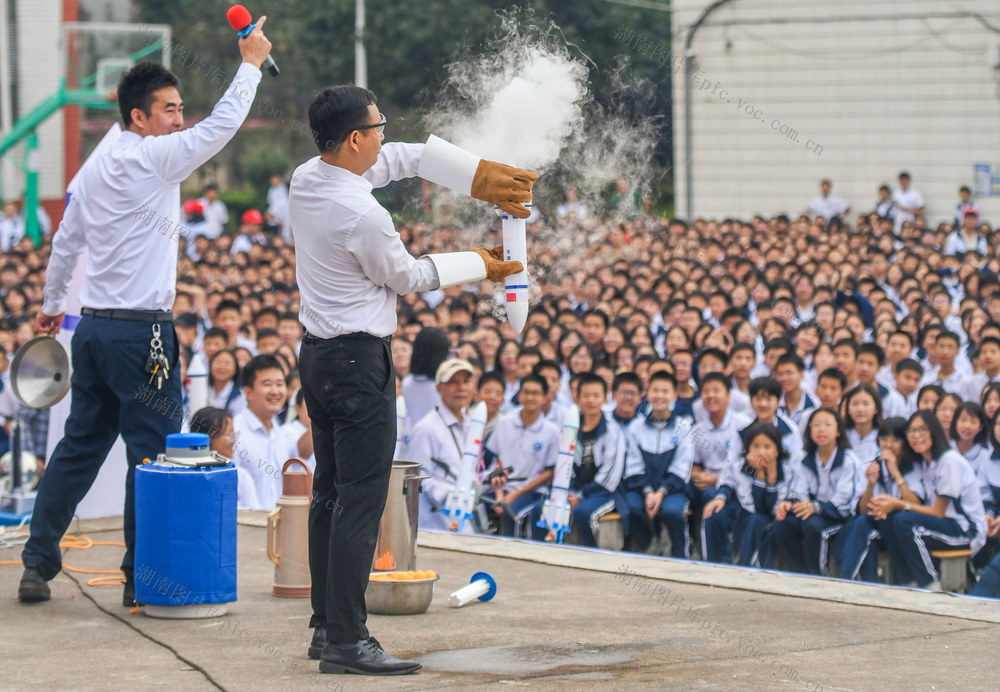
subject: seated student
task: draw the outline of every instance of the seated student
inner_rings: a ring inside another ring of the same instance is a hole
[[[505,383],[502,376],[497,372],[490,371],[484,374],[478,379],[476,400],[485,402],[487,407],[487,419],[483,434],[483,441],[487,440],[494,430],[499,421],[506,415],[500,410],[504,402]]]
[[[566,407],[558,402],[561,385],[561,369],[557,361],[545,359],[538,362],[532,369],[532,374],[542,377],[547,382],[548,390],[541,411],[546,420],[551,422],[561,429],[563,424]]]
[[[880,398],[874,388],[866,384],[859,384],[848,392],[843,399],[844,420],[847,436],[852,450],[861,463],[866,463],[877,456],[879,430],[883,417]]]
[[[928,410],[933,412],[936,407],[939,400],[945,395],[945,391],[938,385],[931,384],[921,386],[916,397],[917,410]]]
[[[234,453],[234,444],[237,436],[233,428],[233,419],[231,414],[224,409],[215,407],[204,407],[193,414],[190,426],[190,433],[203,433],[209,435],[210,441],[209,449],[232,461]],[[237,472],[237,508],[251,510],[265,509],[258,500],[253,478],[249,471],[242,466],[234,464]]]
[[[495,464],[498,469],[511,469],[493,479],[491,485],[497,504],[494,508],[501,517],[503,535],[514,536],[516,524],[526,515],[532,515],[531,534],[535,540],[545,540],[546,530],[535,525],[541,514],[541,504],[545,496],[546,487],[551,481],[559,450],[560,429],[541,415],[541,407],[548,393],[548,384],[543,378],[529,373],[521,378],[518,396],[520,407],[500,420],[489,439],[484,443],[484,460],[488,467]]]
[[[601,409],[607,397],[607,386],[604,380],[596,374],[584,372],[577,375],[577,400],[581,417],[571,491],[568,498],[572,511],[572,528],[580,545],[596,546],[595,533],[600,518],[615,509],[614,495],[623,476],[628,440],[621,426],[611,418],[605,416]]]
[[[807,424],[808,431],[805,440],[805,457],[796,473],[795,482],[788,499],[779,503],[773,533],[774,545],[784,555],[786,569],[789,571],[827,575],[827,554],[829,542],[852,516],[861,493],[858,484],[860,474],[858,461],[850,449],[842,419],[835,410],[823,406],[811,414]]]
[[[953,442],[953,447],[970,463],[978,478],[980,478],[985,465],[988,464],[993,452],[990,443],[990,427],[985,413],[980,405],[971,401],[964,401],[959,403],[951,420],[950,437]]]
[[[962,395],[964,400],[980,402],[984,389],[989,383],[1000,382],[1000,339],[990,336],[982,338],[978,348],[979,359],[984,368],[983,372],[972,374],[966,378]]]
[[[924,371],[919,362],[911,358],[905,358],[898,362],[895,368],[895,390],[903,398],[905,415],[901,417],[907,417],[917,410],[917,393]]]
[[[739,564],[745,566],[774,564],[770,556],[760,555],[765,535],[772,524],[778,504],[787,498],[794,479],[794,465],[790,463],[777,426],[767,423],[753,423],[745,433],[741,458],[726,467],[719,481],[716,496],[705,505],[703,512],[703,553],[707,561],[731,564],[730,531],[738,550]]]
[[[947,392],[960,395],[964,392],[966,377],[971,373],[957,367],[956,357],[960,348],[960,337],[953,332],[945,330],[937,334],[934,343],[934,350],[938,361],[937,366],[929,370],[925,374],[923,384],[936,384]]]
[[[830,408],[836,411],[840,411],[840,401],[847,388],[847,377],[839,370],[835,368],[828,368],[820,373],[817,380],[816,391],[816,398],[818,399],[820,407]]]
[[[780,357],[776,364],[776,378],[781,386],[782,392],[779,408],[780,412],[792,420],[801,428],[811,411],[819,406],[818,401],[801,387],[805,369],[804,361],[796,353],[789,353]]]
[[[311,471],[315,471],[316,462],[313,447],[312,430],[311,421],[304,400],[304,392],[299,388],[295,388],[289,400],[293,414],[289,416],[289,420],[280,427],[279,434],[279,459],[284,456],[284,461],[293,458],[303,459]]]
[[[238,436],[236,444],[237,451],[234,464],[246,468],[253,477],[259,503],[262,509],[273,510],[282,489],[281,466],[288,458],[280,458],[283,453],[279,440],[280,422],[277,417],[287,399],[287,388],[285,376],[278,359],[272,355],[260,355],[252,358],[242,370],[242,385],[247,404],[246,408],[234,416],[233,426]]]
[[[978,473],[978,478],[982,492],[987,526],[987,544],[976,557],[975,563],[977,567],[981,567],[989,562],[998,552],[998,536],[1000,536],[1000,414],[995,413],[989,427],[992,454],[981,466]]]
[[[916,457],[923,476],[923,486],[927,495],[926,504],[922,505],[899,499],[885,499],[876,505],[877,519],[891,515],[891,530],[883,534],[883,539],[895,541],[903,561],[916,585],[922,588],[940,589],[939,577],[930,555],[931,551],[941,549],[971,549],[975,555],[985,545],[987,528],[980,484],[973,469],[961,454],[951,448],[937,418],[929,411],[919,410],[909,418],[906,432],[907,452]]]
[[[883,417],[903,416],[906,408],[906,402],[898,392],[885,386],[878,382],[877,375],[881,366],[885,361],[885,351],[875,343],[865,343],[858,346],[855,372],[860,384],[865,384],[876,390],[880,398]]]
[[[469,427],[469,420],[465,410],[471,400],[474,370],[470,362],[459,359],[448,359],[441,363],[435,374],[436,389],[441,403],[435,406],[418,421],[408,435],[404,449],[405,458],[422,463],[422,475],[431,476],[422,483],[419,504],[419,528],[450,530],[451,519],[440,511],[444,506],[448,496],[458,479]],[[474,532],[467,521],[465,528],[468,533]]]
[[[742,442],[739,431],[750,424],[749,416],[731,411],[729,407],[730,379],[720,372],[713,372],[705,375],[702,381],[702,397],[700,403],[705,411],[706,420],[702,423],[696,422],[684,435],[690,437],[694,454],[691,478],[688,488],[691,512],[689,523],[696,540],[695,545],[700,546],[702,542],[697,536],[702,510],[705,503],[716,496],[715,488],[725,467],[740,455]]]
[[[636,418],[638,407],[642,398],[642,381],[635,373],[625,372],[614,376],[612,387],[612,395],[615,403],[610,412],[612,417],[622,426],[626,426]],[[655,373],[650,373],[650,381]]]
[[[783,446],[788,451],[790,463],[795,464],[801,461],[803,454],[803,441],[802,434],[798,427],[793,421],[778,410],[780,398],[781,388],[777,380],[772,377],[759,377],[751,381],[750,388],[751,404],[756,417],[751,423],[767,423],[775,425],[781,434]],[[747,426],[740,431],[741,442],[745,436]]]
[[[730,351],[727,366],[731,375],[732,387],[730,391],[730,406],[734,411],[750,416],[752,412],[748,389],[751,379],[751,373],[756,363],[756,354],[753,344],[741,342],[733,345]]]
[[[710,373],[726,374],[727,355],[719,349],[709,348],[702,351],[697,360],[697,367],[699,386],[704,383],[705,377]],[[700,425],[705,423],[708,418],[707,411],[699,393],[691,404],[691,409],[695,423]],[[732,384],[727,375],[730,391],[730,396],[727,401],[727,406],[732,406],[731,391]]]
[[[958,407],[963,401],[958,395],[946,392],[938,399],[935,405],[933,411],[946,435],[950,443],[953,442],[951,435],[952,426]]]
[[[661,370],[650,375],[647,397],[650,405],[649,414],[635,418],[625,429],[630,442],[624,480],[625,500],[628,507],[628,523],[633,549],[638,552],[646,552],[651,542],[651,523],[661,518],[669,532],[673,557],[687,558],[686,510],[688,503],[686,489],[693,459],[690,440],[679,431],[681,427],[690,429],[691,418],[679,416],[673,411],[676,398],[676,381],[673,375]]]
[[[857,579],[870,582],[878,581],[878,546],[895,549],[895,544],[887,544],[881,536],[886,529],[886,519],[875,518],[873,500],[880,497],[900,498],[907,502],[924,504],[922,474],[911,458],[904,456],[906,420],[898,416],[883,421],[878,430],[878,455],[874,457],[860,456],[861,464],[864,468],[866,485],[858,504],[858,514],[844,530],[846,536],[842,553],[840,577],[849,580]],[[913,581],[899,554],[891,557],[896,570],[893,574],[893,583],[900,584]]]
[[[670,356],[670,361],[674,366],[676,380],[678,384],[677,388],[678,396],[675,404],[676,412],[683,415],[691,415],[693,403],[698,399],[698,391],[694,384],[692,376],[694,359],[693,353],[686,347],[676,349]]]

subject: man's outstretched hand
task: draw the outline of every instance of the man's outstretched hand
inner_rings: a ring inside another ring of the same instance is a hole
[[[532,201],[532,189],[534,181],[538,179],[538,173],[483,159],[479,163],[471,188],[471,196],[475,198],[495,205],[507,213],[519,218],[527,218],[531,212],[523,205]]]
[[[518,273],[525,270],[522,263],[518,261],[503,261],[503,249],[502,245],[488,250],[484,248],[477,248],[473,250],[482,257],[486,267],[487,279],[493,282],[501,282],[507,276]]]

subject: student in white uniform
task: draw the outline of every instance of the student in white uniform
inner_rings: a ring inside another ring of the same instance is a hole
[[[246,408],[234,416],[234,427],[238,435],[233,462],[247,470],[253,477],[259,503],[258,509],[272,511],[282,490],[281,466],[288,458],[282,458],[284,449],[280,439],[280,422],[276,416],[285,405],[287,398],[286,380],[280,362],[272,355],[259,355],[250,360],[243,370],[242,379],[243,389],[247,404]]]
[[[883,418],[905,416],[906,402],[898,392],[878,382],[877,375],[882,365],[885,361],[885,351],[875,343],[865,343],[858,346],[855,373],[860,384],[868,385],[876,390],[880,398],[882,414]]]
[[[72,405],[64,436],[48,461],[35,502],[29,537],[22,554],[24,570],[18,593],[21,601],[36,602],[50,599],[48,582],[60,572],[62,560],[59,544],[73,516],[77,503],[85,496],[116,437],[123,434],[128,464],[124,513],[125,554],[121,567],[125,577],[122,605],[134,605],[134,467],[163,449],[167,434],[179,432],[183,415],[178,348],[172,323],[179,236],[180,183],[220,151],[236,133],[249,112],[261,77],[260,66],[271,48],[262,31],[264,17],[253,31],[238,43],[243,62],[210,116],[185,131],[178,78],[160,65],[140,62],[121,77],[116,96],[125,129],[117,140],[94,153],[77,173],[46,269],[45,301],[35,320],[34,333],[55,335],[64,321],[70,284],[80,254],[88,251],[87,275],[79,296],[83,313],[73,335]],[[136,399],[147,394],[165,399],[177,414],[165,415]],[[154,358],[153,338],[158,339],[163,351],[157,355],[171,376],[150,388],[150,381],[166,369],[148,365]]]
[[[442,512],[449,492],[458,480],[465,442],[469,429],[469,421],[466,411],[472,397],[475,372],[468,360],[450,359],[440,364],[434,380],[442,403],[436,406],[415,424],[406,441],[404,457],[422,464],[422,473],[431,477],[423,481],[420,500],[419,527],[423,529],[450,530],[450,520]]]
[[[805,422],[812,410],[818,407],[819,403],[814,397],[804,390],[801,385],[805,372],[805,365],[802,359],[795,353],[788,353],[779,357],[776,366],[776,377],[782,389],[779,411],[793,420],[800,429]]]
[[[298,458],[303,460],[311,471],[315,472],[315,456],[313,452],[313,447],[311,423],[301,388],[296,388],[289,399],[289,403],[294,415],[281,426],[279,431],[280,443],[280,458],[286,460],[290,458]]]
[[[232,414],[224,409],[216,407],[205,407],[194,413],[190,427],[190,433],[203,433],[210,436],[210,449],[232,461],[235,452],[234,447],[238,434],[234,431]],[[234,464],[237,474],[238,483],[237,492],[237,508],[254,510],[260,507],[253,478],[244,466]]]
[[[984,368],[982,372],[972,374],[966,378],[963,393],[963,399],[968,401],[981,402],[983,391],[988,384],[994,382],[1000,382],[1000,339],[990,336],[983,338],[978,347],[980,361]]]
[[[931,550],[969,548],[976,554],[986,542],[987,525],[980,484],[971,466],[961,454],[951,448],[939,422],[931,412],[919,410],[909,419],[906,434],[908,451],[916,456],[922,469],[927,504],[921,505],[899,499],[887,498],[876,504],[878,515],[883,518],[891,514],[891,531],[882,537],[897,542],[899,551],[917,586],[940,591],[939,575],[931,559]]]
[[[796,480],[789,498],[779,504],[776,515],[777,521],[773,529],[774,545],[783,553],[787,570],[793,572],[828,575],[827,558],[830,542],[854,514],[861,491],[859,487],[859,464],[850,449],[842,419],[836,411],[822,406],[813,412],[808,421],[804,459],[796,472]]]
[[[860,384],[848,392],[844,397],[844,422],[851,449],[861,464],[866,465],[878,455],[878,435],[883,418],[881,400],[870,385]]]
[[[500,469],[511,469],[493,480],[491,484],[502,513],[502,530],[504,535],[513,536],[518,522],[530,515],[530,536],[536,540],[544,540],[547,530],[535,525],[541,514],[541,505],[546,495],[547,486],[551,481],[558,454],[561,429],[541,415],[541,407],[548,394],[548,383],[538,375],[528,374],[521,378],[518,396],[520,407],[502,418],[484,445],[484,459],[488,467],[495,462]]]
[[[447,336],[443,330],[433,327],[426,327],[421,330],[414,339],[410,373],[404,376],[401,384],[403,396],[406,403],[406,419],[404,425],[404,441],[412,431],[413,427],[441,402],[435,383],[435,375],[441,363],[447,359],[450,346]]]
[[[990,434],[989,423],[985,413],[980,405],[972,401],[962,401],[957,407],[951,421],[950,432],[953,447],[968,461],[979,479],[986,464],[988,464],[993,452],[990,443]]]

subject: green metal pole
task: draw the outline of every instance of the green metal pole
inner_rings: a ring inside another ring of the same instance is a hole
[[[26,174],[25,209],[26,235],[32,239],[35,247],[39,245],[41,237],[37,211],[39,203],[38,178],[38,140],[37,135],[33,130],[25,139],[25,168]]]

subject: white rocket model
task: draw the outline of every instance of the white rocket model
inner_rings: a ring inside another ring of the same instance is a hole
[[[574,462],[579,424],[579,412],[576,406],[570,406],[564,417],[560,438],[559,449],[550,496],[543,504],[542,516],[537,525],[548,530],[547,540],[562,544],[564,534],[570,531],[571,508],[568,501],[568,496]]]
[[[396,444],[393,459],[401,459],[404,445],[404,429],[407,412],[405,398],[401,395],[396,398]]]
[[[501,211],[504,261],[520,261],[525,270],[505,277],[505,300],[508,321],[515,332],[519,334],[523,331],[529,310],[526,238],[526,221]],[[531,203],[524,205],[530,209]]]
[[[480,484],[476,475],[476,467],[478,462],[487,415],[487,408],[485,402],[479,402],[469,410],[470,427],[465,442],[461,464],[457,481],[448,494],[442,512],[450,518],[450,530],[462,533],[466,520],[471,519],[479,494]]]

